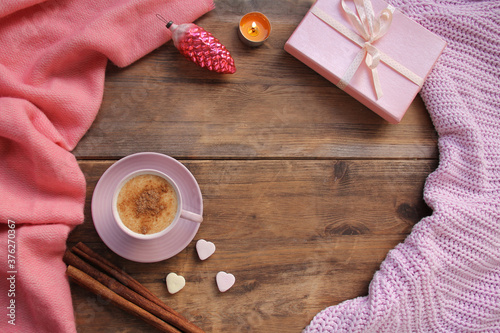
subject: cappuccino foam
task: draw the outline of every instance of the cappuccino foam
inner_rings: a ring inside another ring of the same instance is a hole
[[[125,226],[134,232],[141,234],[153,234],[161,231],[168,227],[173,221],[176,215],[178,207],[178,200],[175,191],[170,183],[162,177],[152,174],[144,174],[133,177],[125,183],[118,194],[117,203],[117,208],[120,218]]]

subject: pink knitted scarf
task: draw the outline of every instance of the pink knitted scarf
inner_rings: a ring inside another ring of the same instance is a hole
[[[76,225],[83,222],[83,211],[85,196],[85,179],[74,156],[70,152],[91,125],[99,109],[103,93],[105,70],[108,59],[121,67],[126,66],[163,44],[170,38],[170,32],[154,17],[157,12],[177,22],[191,22],[213,8],[213,0],[79,0],[0,0],[0,249],[0,302],[2,306],[0,332],[46,333],[76,332],[69,285],[65,272],[66,266],[62,260],[68,234]]]
[[[419,222],[405,241],[390,252],[371,282],[368,296],[356,298],[328,308],[316,315],[304,332],[500,332],[500,2],[496,0],[483,1],[453,0],[391,0],[390,2],[412,18],[447,41],[448,45],[421,91],[421,95],[431,116],[439,136],[440,165],[428,178],[424,190],[425,201],[433,210],[433,214]]]

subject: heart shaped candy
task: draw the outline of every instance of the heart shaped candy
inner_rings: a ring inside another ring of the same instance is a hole
[[[216,249],[214,243],[207,241],[203,239],[201,239],[197,241],[196,245],[196,249],[200,260],[204,260],[211,256],[215,251]]]
[[[185,279],[184,277],[172,272],[167,275],[166,280],[167,290],[168,288],[169,293],[174,294],[181,290],[185,285]]]
[[[218,288],[220,292],[224,292],[228,290],[233,286],[235,282],[235,278],[233,274],[228,273],[221,271],[216,275],[216,280]]]

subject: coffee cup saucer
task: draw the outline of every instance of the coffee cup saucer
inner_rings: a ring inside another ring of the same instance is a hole
[[[153,169],[164,173],[173,179],[178,186],[183,202],[183,209],[202,215],[203,211],[203,202],[200,188],[195,178],[185,166],[171,157],[159,153],[149,152],[143,152],[130,155],[119,160],[106,170],[95,187],[92,198],[91,208],[95,229],[105,244],[114,252],[124,258],[132,261],[148,263],[161,261],[172,257],[182,251],[192,241],[201,224],[184,219],[178,223],[165,235],[155,239],[145,240],[133,238],[122,230],[114,220],[112,209],[112,202],[114,190],[126,174],[142,169]]]

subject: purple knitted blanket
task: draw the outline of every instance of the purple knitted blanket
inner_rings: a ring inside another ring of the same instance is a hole
[[[500,332],[500,1],[440,0],[388,0],[391,4],[422,25],[447,41],[448,45],[422,89],[421,95],[431,116],[439,136],[440,163],[438,169],[428,177],[424,191],[424,198],[433,211],[432,215],[420,221],[405,241],[390,252],[371,282],[368,296],[346,301],[338,305],[327,308],[316,315],[303,332]]]

